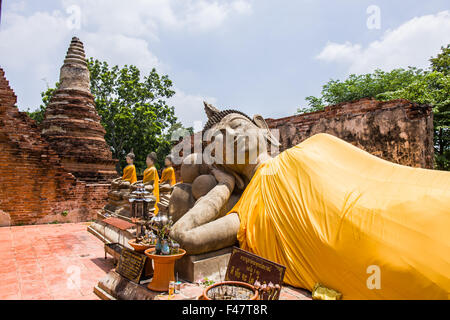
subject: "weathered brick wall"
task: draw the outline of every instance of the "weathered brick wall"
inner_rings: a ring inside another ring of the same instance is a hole
[[[312,135],[319,133],[328,133],[336,136],[376,156],[395,163],[416,167],[433,168],[434,157],[433,152],[433,123],[432,110],[430,106],[423,106],[404,100],[395,100],[383,102],[372,99],[362,99],[357,101],[327,107],[322,111],[276,119],[266,119],[269,127],[278,129],[283,150],[296,145]]]
[[[0,68],[0,210],[2,224],[11,223],[12,225],[23,224],[46,223],[55,221],[64,222],[74,222],[85,221],[93,218],[96,211],[101,209],[106,203],[109,184],[88,184],[78,180],[61,166],[61,160],[48,143],[41,135],[38,127],[25,113],[19,112],[15,106],[16,102],[16,97],[5,78],[3,70]]]

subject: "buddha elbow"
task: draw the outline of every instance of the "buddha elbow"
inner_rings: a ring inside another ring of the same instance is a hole
[[[184,249],[189,254],[195,254],[199,253],[198,250],[199,248],[198,241],[195,240],[195,237],[192,237],[192,234],[190,234],[186,232],[187,233],[182,233],[174,234],[172,238],[180,244],[180,247]]]

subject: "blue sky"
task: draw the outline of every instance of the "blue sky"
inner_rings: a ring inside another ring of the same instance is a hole
[[[18,97],[20,110],[35,109],[41,102],[40,92],[57,81],[64,56],[72,36],[77,36],[84,42],[87,55],[119,65],[132,64],[147,72],[153,67],[173,80],[177,95],[170,101],[175,107],[176,113],[185,126],[192,126],[195,121],[204,121],[202,99],[211,102],[221,109],[233,107],[252,115],[256,113],[274,118],[292,115],[298,107],[305,105],[305,97],[319,94],[322,85],[330,79],[343,79],[350,73],[370,72],[377,67],[385,70],[408,66],[427,67],[429,57],[436,54],[440,47],[450,42],[450,14],[448,1],[383,1],[243,0],[214,1],[204,0],[132,0],[128,1],[108,0],[42,0],[36,1],[4,0],[0,36],[0,64]],[[369,6],[376,6],[379,10],[380,29],[368,28],[367,21],[374,12],[366,13]]]

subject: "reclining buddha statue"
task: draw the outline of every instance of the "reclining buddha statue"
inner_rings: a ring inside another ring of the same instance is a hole
[[[332,135],[318,134],[273,157],[268,150],[277,143],[262,117],[257,115],[251,118],[238,111],[232,110],[220,111],[205,102],[208,119],[204,132],[208,142],[202,155],[192,153],[182,165],[201,174],[192,182],[191,190],[196,189],[195,181],[203,176],[213,176],[215,180],[204,194],[191,202],[172,228],[171,236],[191,254],[199,254],[234,245],[238,241],[241,248],[286,266],[285,283],[311,291],[317,282],[341,292],[344,299],[447,299],[450,289],[450,172],[408,167],[382,160]],[[175,187],[172,199],[181,203]]]

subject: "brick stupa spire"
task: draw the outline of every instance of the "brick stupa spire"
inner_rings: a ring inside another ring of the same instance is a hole
[[[52,97],[46,110],[44,120],[42,124],[42,134],[50,143],[52,147],[59,155],[66,170],[70,172],[80,179],[89,182],[103,182],[117,176],[115,165],[117,161],[112,159],[111,151],[104,138],[105,130],[100,122],[100,118],[95,108],[95,102],[90,90],[90,75],[87,65],[83,44],[78,38],[74,37],[72,40],[62,67],[61,66],[59,86]]]

